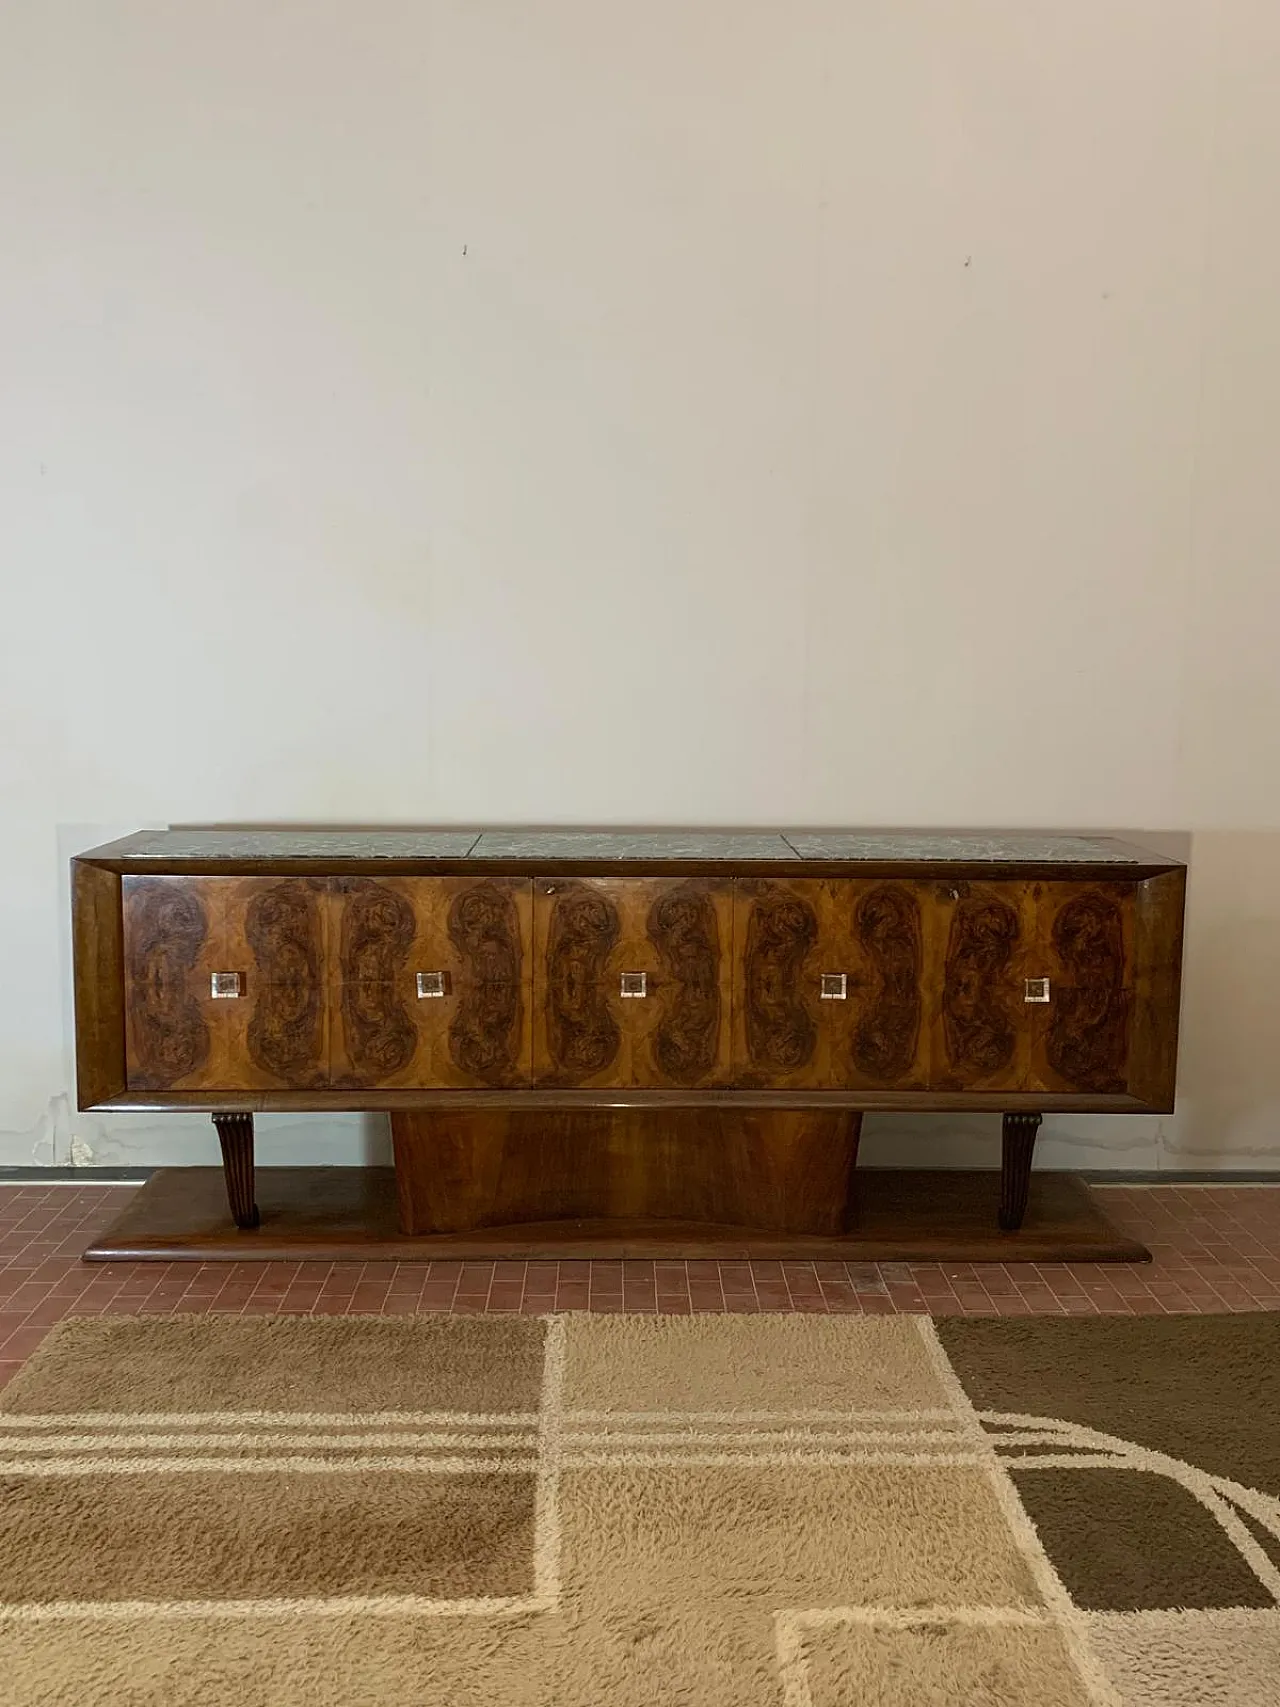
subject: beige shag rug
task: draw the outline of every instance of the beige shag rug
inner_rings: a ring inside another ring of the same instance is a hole
[[[1267,1707],[1280,1698],[1280,1317],[1264,1316],[987,1321],[781,1316],[630,1317],[574,1315],[548,1318],[89,1318],[65,1322],[0,1398],[0,1700],[8,1707],[727,1707]]]

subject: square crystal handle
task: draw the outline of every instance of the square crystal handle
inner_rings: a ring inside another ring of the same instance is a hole
[[[1024,997],[1024,1002],[1030,1004],[1047,1004],[1051,1002],[1049,978],[1029,978],[1025,980]]]
[[[416,994],[419,999],[442,998],[449,994],[449,974],[444,971],[421,971],[416,974]]]
[[[641,999],[647,997],[647,974],[643,972],[623,972],[620,977],[620,997],[625,998]]]
[[[242,993],[241,974],[234,972],[212,972],[210,980],[210,995],[212,999],[238,999]]]
[[[822,973],[820,979],[820,995],[821,999],[847,1000],[847,974],[842,973]]]

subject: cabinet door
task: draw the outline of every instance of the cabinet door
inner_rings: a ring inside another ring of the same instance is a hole
[[[319,1088],[328,1082],[328,1049],[325,992],[325,883],[303,878],[186,877],[126,876],[122,883],[125,953],[126,1052],[129,1088],[204,1091]]]
[[[711,879],[608,879],[536,879],[534,887],[534,1080],[545,1086],[706,1087],[724,1083],[728,1075],[732,911],[730,883]]]
[[[214,880],[166,876],[146,877],[126,875],[122,880],[127,1086],[132,1090],[198,1090],[210,1086],[224,1068],[225,1051],[219,1004],[210,1002],[211,977],[220,967],[220,893]]]
[[[1129,1089],[1135,958],[1134,951],[1135,889],[1132,883],[1063,881],[1039,883],[1036,977],[1047,980],[1047,1000],[1030,1009],[1035,1015],[1031,1087],[1035,1089],[1104,1095],[1125,1093]]]
[[[788,1089],[923,1088],[929,1073],[929,1036],[925,1021],[926,915],[918,886],[903,882],[847,879],[745,879],[735,882],[733,1080],[739,1087]]]
[[[240,996],[212,1002],[226,1027],[228,1088],[311,1089],[326,1087],[329,1077],[329,1036],[327,990],[327,880],[298,877],[236,877],[210,880],[223,890],[223,956],[227,970],[240,977]]]
[[[930,933],[938,948],[931,1015],[932,1038],[930,1088],[942,1092],[1025,1090],[1030,1083],[1038,1006],[1027,1003],[1028,979],[1040,972],[1036,887],[1027,882],[939,882],[928,885],[934,927]]]
[[[333,950],[330,1002],[333,1017],[332,1076],[335,1086],[397,1088],[505,1087],[527,1084],[530,1076],[530,992],[531,882],[523,878],[335,878],[332,889],[330,930]]]

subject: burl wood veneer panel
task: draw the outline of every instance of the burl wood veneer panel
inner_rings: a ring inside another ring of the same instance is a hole
[[[233,1083],[254,1088],[324,1088],[329,1080],[329,1006],[327,994],[328,934],[328,879],[241,877],[226,879],[225,944],[231,970],[245,968],[244,993],[240,999],[214,1001],[214,1006],[225,1011]]]
[[[129,1089],[203,1090],[320,1089],[328,1085],[325,882],[302,878],[130,876],[123,878],[124,998]],[[241,994],[230,998],[212,995],[213,974],[238,974]]]
[[[931,1036],[929,1088],[940,1091],[1019,1091],[1027,1088],[1031,1077],[1036,1008],[1026,1003],[1026,979],[1039,976],[1038,903],[1034,885],[1017,881],[936,883],[923,885],[926,931],[932,953],[929,1006]]]
[[[730,1062],[729,1029],[733,917],[731,883],[720,878],[534,880],[533,1082],[546,1086],[713,1087],[727,1082]],[[622,995],[624,975],[644,975],[644,995]]]
[[[766,1111],[721,1108],[694,1110],[605,1109],[586,1111],[398,1112],[391,1117],[402,1232],[459,1232],[481,1227],[561,1220],[681,1220],[791,1232],[840,1234],[852,1216],[851,1190],[862,1116],[854,1112]]]
[[[208,1000],[211,973],[219,967],[215,920],[222,898],[217,882],[162,876],[152,878],[127,876],[123,880],[124,1005],[129,1089],[199,1089],[208,1085],[210,1064],[215,1058],[216,1015]]]
[[[1117,1094],[1129,1091],[1135,979],[1135,886],[1131,883],[1086,883],[1065,881],[1039,883],[1039,953],[1042,975],[1050,978],[1051,1000],[1036,1010],[1031,1089]]]
[[[926,1011],[926,911],[922,886],[893,881],[747,879],[734,884],[733,1068],[735,1085],[754,1088],[924,1087],[928,1081],[930,1040]],[[844,996],[823,997],[823,977],[844,979]]]
[[[529,1083],[531,1072],[531,1005],[528,998],[532,933],[532,884],[528,878],[352,878],[333,880],[330,925],[334,956],[330,988],[333,1023],[332,1077],[334,1085],[404,1088],[518,1087]],[[419,973],[443,987],[442,995],[420,996],[417,985]]]

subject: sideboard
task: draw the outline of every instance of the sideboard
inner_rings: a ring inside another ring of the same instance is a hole
[[[491,831],[145,831],[77,857],[72,873],[79,1108],[206,1110],[218,1126],[231,1216],[246,1233],[256,1226],[253,1113],[266,1110],[389,1110],[402,1232],[411,1235],[601,1219],[623,1226],[675,1224],[839,1236],[856,1216],[855,1165],[863,1112],[991,1110],[1003,1115],[999,1225],[1012,1233],[1024,1218],[1035,1135],[1043,1112],[1164,1112],[1173,1108],[1185,871],[1179,863],[1112,839],[1066,836],[906,836],[871,833]]]

